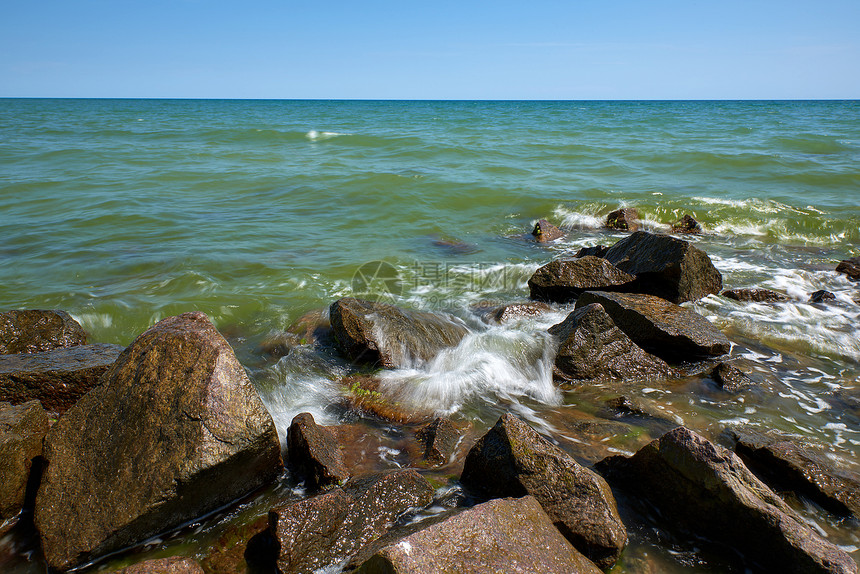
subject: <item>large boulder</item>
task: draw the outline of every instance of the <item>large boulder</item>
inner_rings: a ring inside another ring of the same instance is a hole
[[[860,281],[860,257],[853,257],[848,259],[840,261],[836,268],[836,272],[844,274],[851,280],[856,281]]]
[[[541,243],[553,241],[564,237],[565,233],[555,226],[544,219],[540,219],[536,224],[531,234],[535,237],[536,241]]]
[[[334,302],[330,308],[330,319],[338,348],[353,361],[388,368],[406,367],[429,361],[442,349],[456,345],[469,332],[463,323],[450,317],[432,313],[403,310],[393,305],[347,297]]]
[[[45,441],[46,470],[36,499],[35,520],[49,568],[64,570],[144,540],[222,506],[274,479],[282,469],[280,446],[274,423],[228,343],[202,313],[188,313],[164,319],[135,339],[103,377],[102,384],[90,391],[53,426]]]
[[[344,462],[343,456],[334,435],[326,428],[317,424],[310,413],[302,413],[294,417],[288,431],[287,439],[288,447],[288,464],[291,471],[304,480],[309,489],[317,489],[344,483],[349,477],[349,472]]]
[[[67,312],[59,310],[15,310],[0,313],[0,354],[34,353],[85,344],[87,340],[87,335],[81,326]]]
[[[617,268],[636,277],[636,281],[624,291],[656,295],[677,304],[687,301],[694,301],[711,294],[719,294],[722,288],[722,275],[713,265],[708,255],[688,242],[671,236],[638,231],[616,243],[603,256]]]
[[[681,529],[691,532],[698,544],[705,540],[729,546],[742,554],[746,560],[767,572],[848,574],[857,572],[857,565],[847,553],[822,538],[778,496],[752,473],[734,453],[713,443],[684,427],[678,427],[648,444],[631,457],[614,456],[600,462],[596,467],[616,486],[620,486],[636,497],[644,499],[657,507],[662,525],[682,534]]]
[[[545,439],[519,418],[511,414],[504,414],[489,432],[477,442],[467,456],[461,478],[462,485],[490,498],[534,496],[562,533],[574,547],[601,568],[608,569],[616,562],[627,542],[627,533],[618,513],[615,500],[609,487],[599,475],[580,465],[569,455]]]
[[[775,488],[792,490],[815,501],[825,508],[839,514],[860,517],[860,474],[846,469],[837,468],[831,460],[806,445],[802,445],[787,437],[757,431],[750,428],[732,428],[727,432],[735,443],[734,450],[754,470]]]
[[[576,310],[594,303],[600,304],[618,327],[640,347],[666,360],[687,360],[703,357],[724,355],[730,351],[731,344],[724,334],[714,327],[707,319],[692,311],[656,296],[637,294],[594,292],[584,292],[576,302]]]
[[[46,409],[57,414],[62,414],[78,401],[82,396],[98,385],[101,377],[111,366],[123,350],[122,346],[105,344],[81,345],[36,353],[0,355],[0,400],[18,404],[34,399],[39,400]]]
[[[427,506],[432,500],[434,489],[416,470],[398,470],[351,480],[343,487],[337,487],[311,498],[272,509],[269,515],[269,531],[278,550],[277,567],[281,574],[310,573],[344,562],[370,543],[386,533],[397,519],[413,508]]]
[[[600,574],[600,570],[572,547],[562,536],[536,500],[529,495],[518,499],[509,498],[493,500],[456,514],[442,521],[423,528],[381,548],[360,566],[356,574],[439,574],[456,573],[487,574],[523,572],[540,572],[544,574]]]
[[[580,258],[565,260],[555,260],[537,269],[528,282],[531,299],[559,302],[565,302],[575,299],[583,292],[587,290],[624,290],[624,286],[633,281],[635,277],[618,269],[605,259],[593,256],[585,256]]]
[[[601,305],[596,303],[575,309],[563,322],[549,328],[549,333],[558,338],[559,344],[555,359],[556,378],[567,381],[596,381],[609,379],[630,380],[660,379],[669,377],[673,371],[663,360],[646,352],[635,344],[622,330],[617,327]]]
[[[15,406],[5,403],[0,403],[0,478],[0,536],[12,524],[24,506],[28,483],[35,459],[42,455],[44,437],[49,428],[47,414],[37,400]]]

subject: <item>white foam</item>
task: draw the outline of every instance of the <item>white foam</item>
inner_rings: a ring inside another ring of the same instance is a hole
[[[311,130],[306,133],[306,138],[312,141],[318,141],[325,140],[340,136],[349,135],[351,134],[336,132]]]

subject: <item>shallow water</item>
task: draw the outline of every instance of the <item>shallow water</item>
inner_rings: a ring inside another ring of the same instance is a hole
[[[381,388],[403,402],[471,424],[469,441],[480,435],[502,412],[512,409],[586,463],[615,452],[630,453],[667,429],[659,423],[612,419],[603,402],[622,393],[642,398],[677,421],[716,439],[726,425],[742,423],[789,432],[825,450],[838,464],[857,469],[860,458],[860,413],[845,405],[845,393],[860,392],[859,287],[833,271],[839,259],[860,255],[860,104],[856,102],[407,102],[123,100],[0,100],[0,308],[64,308],[82,323],[96,342],[125,344],[161,318],[193,309],[206,312],[235,348],[277,422],[282,439],[293,415],[308,410],[325,423],[356,422],[339,407],[348,365],[338,357],[303,344],[279,359],[262,353],[260,344],[310,311],[324,308],[339,297],[361,293],[419,309],[448,312],[466,322],[473,333],[431,362],[384,374]],[[789,294],[791,302],[746,305],[716,296],[688,305],[722,328],[760,388],[737,396],[721,392],[706,375],[667,384],[601,385],[561,390],[551,382],[552,343],[545,330],[565,317],[570,308],[556,307],[551,314],[490,327],[479,318],[479,309],[528,298],[527,279],[538,266],[586,245],[613,243],[625,235],[599,229],[608,212],[621,206],[636,206],[647,228],[661,232],[687,212],[698,218],[708,233],[689,239],[710,255],[728,287],[766,287]],[[662,572],[713,572],[720,567],[684,549],[662,550],[647,532],[637,534],[620,572],[646,572],[643,560]],[[860,545],[860,529],[800,500],[798,508],[834,541],[850,549]],[[402,431],[365,421],[391,439],[370,456],[372,468],[402,465]],[[523,236],[542,217],[568,229],[567,238],[541,247]],[[818,288],[834,292],[836,301],[820,307],[805,302]],[[193,536],[184,535],[185,551],[197,552]],[[438,472],[440,479],[456,474],[456,466]],[[383,260],[389,275],[375,276]],[[18,559],[22,573],[34,563]]]

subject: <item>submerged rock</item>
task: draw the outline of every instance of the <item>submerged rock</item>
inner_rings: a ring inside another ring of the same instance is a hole
[[[229,345],[203,313],[188,313],[163,320],[135,339],[103,377],[102,384],[90,391],[57,421],[45,440],[46,469],[36,500],[35,521],[49,567],[64,570],[141,541],[211,511],[273,480],[282,469],[280,445],[274,423]]]
[[[455,514],[440,522],[436,522],[386,545],[377,551],[356,570],[357,574],[442,574],[455,573],[488,574],[538,571],[544,574],[600,574],[600,570],[572,547],[558,531],[539,503],[530,495],[518,499],[508,498],[493,500]]]
[[[64,413],[85,394],[98,385],[102,376],[111,366],[123,350],[122,346],[105,344],[81,345],[41,352],[21,354],[0,355],[0,400],[18,404],[34,399],[39,400],[47,410],[60,414]]]
[[[693,234],[698,234],[702,233],[702,228],[699,222],[690,215],[686,213],[680,220],[672,224],[672,231],[676,233]]]
[[[676,303],[698,300],[710,294],[718,294],[722,288],[722,275],[713,265],[708,255],[688,242],[671,236],[638,231],[613,245],[603,256],[623,272],[636,276],[636,281],[623,291],[655,295]]]
[[[534,496],[562,533],[577,549],[602,569],[608,569],[616,562],[627,542],[627,532],[619,516],[613,495],[607,484],[599,475],[580,465],[566,453],[546,440],[516,416],[505,413],[488,433],[477,442],[467,456],[461,480],[465,486],[489,497]]]
[[[14,524],[14,520],[27,503],[25,496],[35,460],[42,455],[44,437],[48,431],[48,420],[46,412],[37,400],[15,406],[5,403],[0,403],[0,478],[0,535]]]
[[[380,392],[380,382],[378,378],[372,375],[351,375],[340,379],[345,391],[343,403],[346,408],[357,412],[362,415],[369,415],[387,422],[402,424],[427,423],[434,418],[434,412],[403,404],[394,398]]]
[[[705,318],[690,310],[671,303],[656,296],[636,294],[596,292],[587,291],[577,300],[576,310],[594,303],[600,304],[616,325],[640,347],[666,360],[688,360],[693,358],[724,355],[730,351],[730,341]]]
[[[847,553],[822,538],[811,528],[772,491],[749,471],[737,455],[708,441],[685,427],[678,427],[642,448],[630,458],[615,456],[601,461],[597,467],[615,485],[623,486],[628,492],[645,499],[658,508],[662,526],[677,531],[682,527],[694,535],[698,544],[707,539],[736,549],[748,560],[767,572],[848,574],[857,572],[857,565]]]
[[[784,302],[790,300],[790,296],[767,289],[761,288],[742,288],[738,289],[726,290],[721,293],[722,296],[736,301],[745,302]]]
[[[304,480],[307,486],[313,490],[344,483],[349,477],[349,472],[346,466],[339,446],[334,436],[328,429],[315,423],[313,416],[309,413],[302,413],[293,418],[287,434],[288,452],[288,464],[291,471]]]
[[[87,336],[84,330],[67,312],[59,310],[15,310],[0,313],[0,354],[36,353],[86,344]]]
[[[566,381],[594,381],[610,379],[627,380],[663,379],[671,375],[673,371],[663,360],[646,352],[635,344],[622,330],[617,327],[601,305],[595,303],[576,309],[562,322],[550,328],[548,332],[558,338],[560,342],[555,359],[556,377]]]
[[[531,299],[559,302],[563,303],[574,299],[587,290],[624,290],[624,286],[636,279],[631,275],[618,269],[605,259],[592,256],[586,256],[577,259],[565,260],[555,260],[539,268],[528,281]]]
[[[856,281],[860,281],[860,257],[854,257],[841,261],[836,268],[836,272],[845,274],[850,280]]]
[[[634,232],[638,230],[639,226],[637,222],[639,215],[638,211],[634,208],[624,208],[614,211],[608,214],[604,226],[609,229],[622,230]]]
[[[366,545],[380,537],[390,529],[394,521],[411,509],[426,506],[432,501],[434,489],[416,470],[399,470],[351,480],[345,485],[308,499],[272,509],[269,515],[269,531],[277,544],[277,569],[281,574],[300,573],[311,573],[343,562],[357,553]]]
[[[441,350],[456,345],[469,332],[465,326],[452,318],[438,314],[404,310],[392,305],[347,297],[334,302],[330,308],[331,323],[338,348],[353,361],[388,368],[412,367],[416,362],[428,362]]]
[[[536,224],[531,234],[534,236],[536,241],[542,243],[556,240],[564,237],[565,233],[555,226],[544,219],[540,219]]]
[[[548,312],[553,309],[545,303],[538,301],[524,303],[516,303],[508,304],[493,308],[482,314],[482,318],[487,322],[502,324],[515,319],[538,316]]]

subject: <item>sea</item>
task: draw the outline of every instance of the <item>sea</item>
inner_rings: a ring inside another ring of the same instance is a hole
[[[860,286],[834,270],[840,260],[860,255],[860,101],[395,101],[0,99],[0,309],[66,309],[96,342],[126,345],[160,319],[187,311],[204,311],[232,345],[276,422],[282,441],[293,415],[308,411],[322,424],[365,424],[392,440],[367,454],[367,466],[382,469],[408,465],[398,441],[410,431],[342,408],[347,362],[304,339],[273,354],[272,344],[297,322],[347,295],[382,300],[407,308],[451,314],[469,325],[469,336],[434,360],[382,374],[382,388],[395,390],[400,401],[464,425],[472,442],[510,410],[586,465],[610,454],[631,454],[666,429],[653,422],[609,413],[606,401],[626,395],[718,442],[736,424],[788,434],[845,470],[860,471]],[[732,356],[756,384],[750,391],[726,393],[706,373],[676,382],[558,386],[552,382],[553,341],[546,329],[565,318],[572,306],[557,305],[548,313],[495,325],[482,319],[486,308],[528,300],[527,280],[538,267],[590,245],[612,245],[627,233],[602,228],[608,213],[624,206],[637,209],[643,229],[662,234],[687,213],[700,222],[703,234],[682,237],[709,255],[728,288],[768,288],[790,296],[784,303],[741,303],[716,295],[683,305],[705,316],[732,340]],[[631,543],[614,573],[737,571],[716,558],[645,526],[631,531]],[[301,487],[286,481],[267,493],[136,549],[138,558],[182,552],[200,558],[228,524],[281,496],[301,496]],[[860,524],[831,514],[806,499],[789,497],[791,505],[819,532],[860,559]],[[3,568],[15,572],[42,572],[38,548],[21,536],[0,540]],[[559,241],[539,245],[528,232],[543,218],[567,232]],[[457,491],[456,465],[438,473],[443,492]],[[824,289],[836,297],[822,304],[809,303],[810,293]]]

